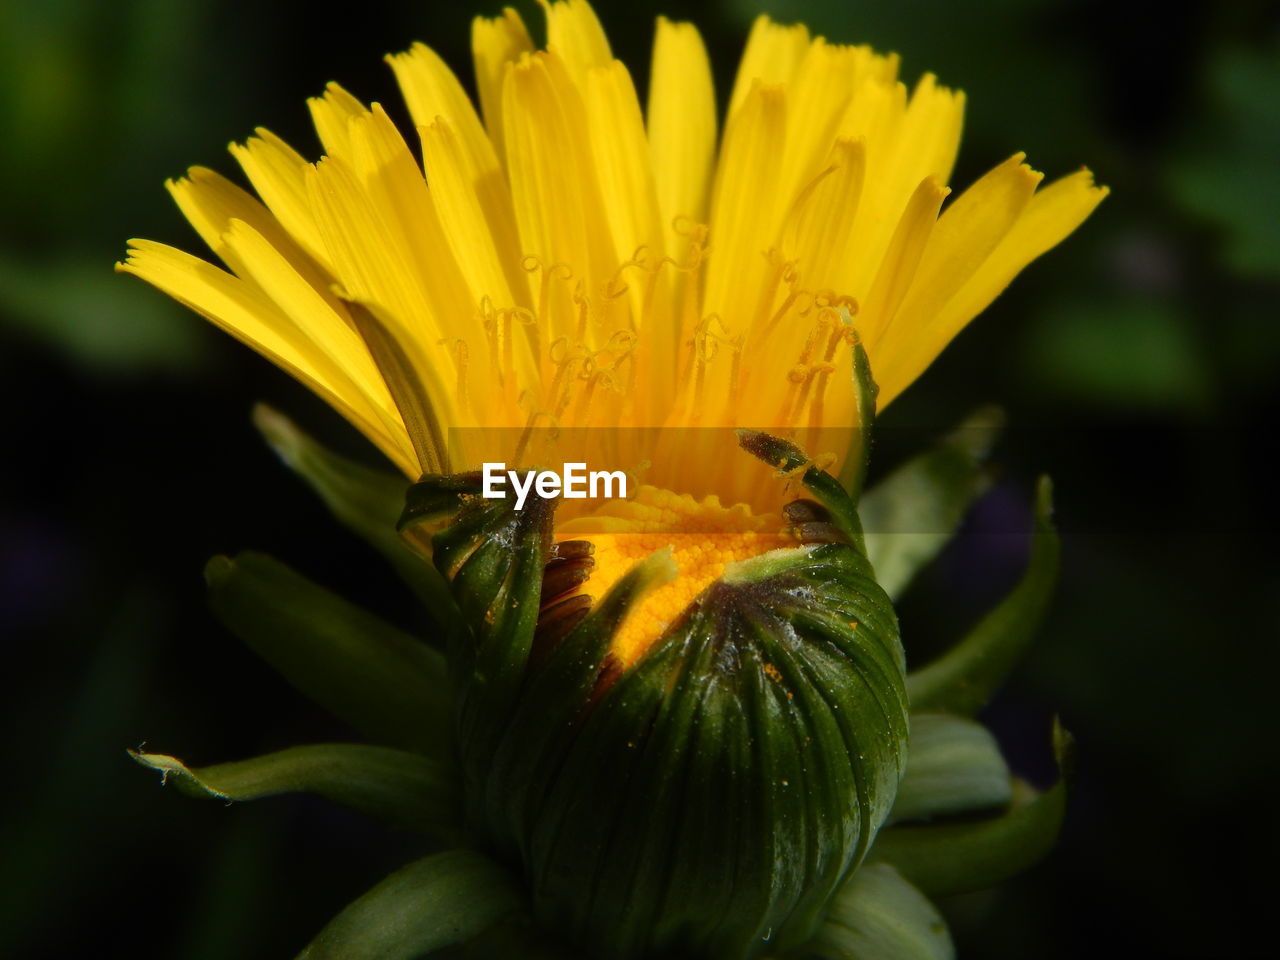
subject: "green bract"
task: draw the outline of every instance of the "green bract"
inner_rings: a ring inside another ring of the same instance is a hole
[[[553,557],[553,502],[539,499],[516,511],[509,500],[483,501],[477,477],[428,478],[410,490],[403,526],[434,528],[434,563],[451,580],[465,626],[448,653],[458,699],[458,736],[470,822],[480,843],[523,870],[539,921],[603,957],[750,957],[803,943],[816,930],[835,891],[865,855],[892,806],[906,763],[908,725],[904,658],[892,607],[861,548],[850,498],[830,476],[811,467],[802,480],[813,501],[807,523],[826,525],[830,541],[777,550],[736,566],[703,594],[636,665],[618,675],[607,658],[611,637],[637,596],[651,583],[675,574],[663,553],[634,569],[567,634],[538,623],[541,571]],[[804,461],[797,449],[753,434],[742,443],[782,469]]]
[[[1047,606],[1059,561],[1047,481],[1039,487],[1030,566],[1019,586],[937,662],[908,675],[891,599],[940,548],[982,485],[986,439],[975,441],[972,426],[995,427],[990,413],[893,473],[857,503],[847,488],[784,440],[743,432],[743,469],[770,469],[798,478],[805,496],[785,509],[798,544],[730,566],[628,670],[609,658],[610,640],[638,597],[676,573],[667,552],[656,553],[593,602],[546,604],[547,565],[570,564],[588,548],[582,541],[554,542],[555,502],[534,497],[518,512],[509,500],[484,500],[478,475],[428,476],[411,488],[331,454],[276,413],[262,409],[256,419],[272,443],[346,524],[383,552],[441,625],[439,651],[258,553],[213,560],[207,570],[213,606],[224,622],[303,693],[344,720],[370,742],[296,747],[248,761],[193,768],[165,754],[134,754],[187,793],[231,802],[299,790],[320,794],[425,836],[441,851],[407,865],[352,903],[300,955],[355,960],[410,960],[421,956],[542,960],[803,960],[944,960],[954,951],[933,898],[997,883],[1043,856],[1059,830],[1066,798],[1062,783],[1042,795],[1014,781],[992,735],[972,718],[1011,670]],[[939,530],[909,544],[894,541],[892,521],[925,510]],[[1059,731],[1055,745],[1064,763],[1069,739]],[[877,524],[864,536],[858,510]],[[874,408],[874,389],[863,375],[865,399]],[[845,481],[861,484],[860,466]]]

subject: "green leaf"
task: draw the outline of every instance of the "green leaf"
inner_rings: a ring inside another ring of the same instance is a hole
[[[1239,275],[1266,281],[1280,277],[1280,225],[1274,213],[1280,203],[1280,183],[1274,175],[1280,160],[1280,117],[1274,107],[1280,95],[1280,72],[1274,35],[1269,41],[1260,36],[1253,43],[1211,45],[1204,64],[1195,72],[1207,87],[1203,94],[1206,108],[1188,118],[1180,148],[1162,164],[1170,198],[1217,228],[1224,265]]]
[[[1012,785],[1009,771],[994,738],[986,728],[973,721],[952,715],[912,715],[906,772],[897,794],[891,816],[891,822],[925,819],[951,814],[993,810],[1007,806],[1012,798]]]
[[[1027,323],[1016,365],[1026,386],[1025,393],[1077,410],[1107,411],[1111,416],[1182,415],[1205,409],[1214,389],[1213,377],[1203,359],[1194,313],[1178,300],[1140,291],[1127,294],[1112,291],[1058,298]],[[1274,359],[1275,337],[1258,336],[1252,348]],[[1231,336],[1232,316],[1227,313],[1217,331],[1224,348]]]
[[[292,792],[313,793],[369,815],[398,828],[412,830],[451,842],[458,835],[459,809],[454,777],[448,768],[417,754],[391,748],[353,744],[318,744],[295,747],[247,760],[191,769],[173,756],[129,751],[134,760],[163,774],[165,783],[172,782],[184,793],[199,798],[245,801]]]
[[[335,454],[310,437],[282,414],[260,403],[253,411],[254,424],[283,462],[306,482],[344,526],[365,540],[385,557],[396,572],[417,594],[437,621],[447,624],[456,616],[448,588],[432,564],[423,558],[397,531],[397,523],[404,506],[408,483],[398,474],[370,468]]]
[[[84,258],[71,254],[48,260],[15,257],[0,252],[0,322],[7,336],[22,336],[53,347],[64,357],[82,365],[95,375],[135,376],[156,371],[193,378],[207,359],[203,328],[180,321],[173,306],[142,285],[127,283],[103,268],[99,255]]]
[[[523,906],[515,880],[493,861],[473,851],[453,850],[423,858],[395,872],[340,912],[298,956],[297,960],[409,960],[468,941]]]
[[[1038,487],[1029,567],[1022,580],[1001,603],[983,618],[961,642],[933,663],[908,675],[908,686],[913,712],[948,712],[972,717],[979,711],[1008,676],[1030,642],[1046,611],[1056,584],[1060,561],[1060,542],[1052,523],[1052,487],[1048,477],[1041,477]]]
[[[930,901],[887,863],[867,864],[856,872],[834,898],[828,918],[813,942],[800,953],[804,956],[818,955],[827,960],[950,960],[956,954],[944,920]]]
[[[1054,740],[1060,771],[1059,783],[1043,794],[1015,801],[1013,809],[998,817],[978,821],[928,825],[894,826],[881,831],[869,859],[890,864],[909,881],[932,897],[976,890],[997,884],[1035,864],[1049,852],[1058,836],[1065,812],[1067,776],[1071,765],[1072,740],[1055,721]]]
[[[998,408],[982,408],[974,412],[935,447],[904,464],[863,495],[859,507],[867,550],[882,588],[895,599],[903,593],[918,572],[949,542],[972,503],[989,487],[989,478],[982,466],[1003,426],[1004,416]]]
[[[234,558],[214,557],[205,570],[212,607],[222,622],[304,694],[375,741],[443,758],[450,755],[449,697],[443,657],[423,643],[310,581],[267,555],[247,551]]]

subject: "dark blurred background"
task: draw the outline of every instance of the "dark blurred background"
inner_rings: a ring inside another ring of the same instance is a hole
[[[1055,611],[1027,663],[987,714],[1017,768],[1040,784],[1052,779],[1049,724],[1057,711],[1082,744],[1065,837],[1051,860],[998,890],[946,904],[963,957],[1254,957],[1274,909],[1277,630],[1273,459],[1280,402],[1280,19],[1273,4],[1239,2],[1146,6],[1062,0],[868,3],[831,0],[724,0],[711,4],[598,1],[615,50],[644,84],[654,14],[697,19],[711,50],[723,98],[751,17],[761,10],[804,21],[830,38],[901,51],[908,80],[929,69],[970,95],[957,187],[1018,149],[1052,177],[1087,163],[1114,193],[1074,237],[1030,268],[885,417],[878,472],[978,403],[995,400],[1011,415],[997,483],[956,542],[902,604],[905,637],[916,660],[948,643],[1016,578],[1025,554],[1025,512],[1036,473],[1054,475],[1066,562]],[[403,114],[383,54],[424,39],[469,79],[469,18],[498,4],[367,1],[330,16],[314,3],[192,0],[0,2],[0,651],[7,787],[0,796],[0,957],[273,958],[292,956],[332,913],[415,852],[415,843],[317,801],[282,799],[232,807],[186,800],[128,761],[124,748],[140,744],[202,764],[348,734],[289,689],[206,612],[200,570],[210,554],[263,548],[409,626],[417,622],[411,602],[367,548],[338,529],[260,442],[247,420],[252,403],[265,398],[340,448],[368,453],[332,415],[283,374],[136,280],[110,272],[132,235],[202,250],[160,185],[195,162],[234,172],[224,146],[262,123],[315,156],[304,100],[332,79]]]

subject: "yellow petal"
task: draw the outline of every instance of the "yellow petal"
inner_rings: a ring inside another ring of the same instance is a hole
[[[478,177],[496,174],[498,170],[497,156],[471,101],[455,75],[437,54],[427,46],[418,43],[405,53],[389,55],[385,58],[393,69],[415,124],[420,127],[427,126],[440,116],[446,117],[452,125]]]
[[[890,150],[895,144],[899,126],[906,112],[908,101],[907,89],[903,83],[895,81],[882,81],[872,78],[865,78],[856,85],[837,128],[837,136],[849,139],[863,138],[867,143],[869,172],[886,164]],[[877,183],[884,181],[877,175]]]
[[[494,285],[487,279],[478,287],[473,274],[472,302],[477,304],[482,296],[490,296],[499,308],[528,302],[528,279],[518,265],[520,253],[508,187],[492,142],[456,76],[432,49],[417,43],[406,53],[388,56],[426,149],[434,152],[427,158],[430,175],[444,177],[444,181],[432,190],[439,203],[449,205],[447,230],[459,261],[471,255],[464,253],[453,231],[489,233],[491,250],[504,261],[506,272],[501,283]],[[426,132],[440,118],[446,119],[448,146],[441,154],[441,140],[432,141]],[[465,215],[472,218],[479,211],[480,221],[471,225],[462,224],[460,207],[466,207]],[[521,32],[524,28],[513,11],[508,11]],[[464,196],[449,196],[459,190]]]
[[[257,128],[257,137],[251,137],[242,145],[233,143],[228,147],[260,197],[290,235],[327,271],[331,272],[324,243],[320,235],[307,198],[306,177],[307,161],[286,143],[265,128]]]
[[[139,277],[203,316],[284,369],[327,401],[379,446],[400,468],[410,471],[417,466],[411,450],[389,435],[380,418],[373,413],[362,396],[352,393],[345,383],[335,383],[321,368],[316,348],[298,329],[258,288],[204,261],[166,245],[144,240],[131,240],[127,258],[116,269]]]
[[[245,277],[264,293],[314,347],[310,354],[316,367],[335,385],[348,382],[357,393],[366,399],[371,410],[385,413],[393,410],[390,396],[361,339],[354,329],[345,307],[327,298],[303,277],[268,239],[244,221],[232,219],[221,241],[247,270]]]
[[[420,129],[426,170],[442,229],[477,302],[484,296],[490,296],[499,307],[506,307],[514,302],[492,232],[476,191],[475,175],[453,123],[444,116],[440,116]]]
[[[958,149],[962,128],[965,99],[963,93],[939,86],[932,74],[925,74],[917,84],[897,131],[894,154],[890,160],[884,187],[887,194],[899,198],[900,204],[925,177],[933,177],[943,184],[948,183]]]
[[[817,37],[808,47],[787,87],[789,108],[787,138],[781,166],[781,188],[786,196],[803,186],[824,166],[854,92],[866,77],[874,77],[879,85],[886,85],[883,76],[896,72],[896,59],[877,55],[867,47],[837,46]]]
[[[507,6],[499,18],[476,17],[472,22],[472,48],[478,92],[487,131],[500,159],[504,156],[502,109],[502,89],[508,65],[525,53],[533,51],[533,45],[523,21],[516,10]]]
[[[316,164],[309,174],[312,204],[336,269],[336,276],[347,298],[376,303],[393,313],[401,327],[425,330],[427,338],[440,336],[420,281],[414,272],[412,255],[386,222],[384,211],[370,201],[355,173],[339,158],[329,157]]]
[[[455,398],[448,385],[457,378],[453,355],[439,343],[442,337],[435,318],[427,303],[418,279],[409,266],[408,253],[385,226],[385,217],[368,198],[355,174],[340,159],[329,157],[310,168],[308,180],[312,206],[334,263],[346,298],[377,308],[379,319],[384,322],[412,362],[442,423],[461,423]]]
[[[414,304],[412,311],[400,313],[401,321],[417,327],[434,320],[440,337],[464,337],[473,332],[478,304],[464,280],[441,227],[423,175],[401,134],[377,103],[371,112],[351,123],[352,171],[362,184],[364,201],[376,219],[381,236],[363,238],[365,244],[389,257],[383,275],[402,288],[416,287],[417,296],[400,301],[405,306]],[[391,307],[383,297],[369,296],[372,303]],[[428,312],[425,316],[419,304],[425,304]]]
[[[617,263],[602,212],[603,206],[587,134],[585,108],[556,53],[544,51],[524,58],[510,69],[504,92],[504,120],[512,198],[523,252],[539,259],[544,277],[554,268],[572,271],[572,277],[553,283],[547,316],[539,318],[549,328],[548,341],[560,337],[577,338],[592,331],[580,333],[570,285],[582,284],[585,294],[593,295],[604,287]]]
[[[903,358],[901,376],[907,384],[917,378],[934,358],[974,317],[988,306],[1026,265],[1059,243],[1082,223],[1109,192],[1106,187],[1096,187],[1089,170],[1082,170],[1058,180],[1035,193],[1012,228],[968,280],[943,307],[922,324],[918,336],[919,346],[929,345],[929,349],[916,349]]]
[[[847,266],[854,223],[864,186],[865,162],[865,141],[840,139],[830,152],[826,173],[812,183],[794,207],[783,230],[783,249],[787,259],[796,261],[802,286],[811,291],[831,290],[840,293],[846,292]]]
[[[335,82],[329,82],[322,96],[309,98],[307,102],[323,147],[328,155],[346,158],[350,153],[349,122],[353,119],[364,115],[367,111],[361,102]]]
[[[592,68],[607,66],[613,59],[608,40],[594,11],[586,0],[542,0],[547,23],[548,48],[558,54],[579,85],[585,83],[587,72]]]
[[[910,382],[909,370],[918,370],[918,358],[923,355],[936,356],[948,340],[924,336],[924,331],[958,291],[970,280],[1017,221],[1043,175],[1022,164],[1024,154],[1017,154],[972,184],[939,218],[906,297],[893,317],[886,318],[886,327],[877,346],[877,378],[885,405]]]
[[[726,116],[731,118],[746,101],[757,81],[767,85],[784,84],[792,78],[809,46],[809,31],[803,24],[779,25],[762,14],[754,22],[739,67]]]
[[[618,60],[603,67],[593,68],[587,74],[586,91],[587,123],[607,221],[612,231],[616,258],[620,263],[630,259],[638,247],[644,246],[655,260],[663,251],[663,235],[642,116],[636,91],[626,67]]]
[[[872,373],[880,383],[880,351],[877,346],[885,318],[893,315],[910,286],[937,219],[939,207],[949,191],[931,177],[922,182],[911,199],[889,243],[871,290],[864,300],[859,301],[853,318],[854,328],[872,361]],[[814,431],[811,435],[820,443],[830,438],[829,447],[840,449],[839,437],[831,433],[841,425],[859,422],[857,397],[850,368],[852,354],[841,351],[839,365],[827,384],[822,422],[829,425],[825,434]],[[887,393],[882,385],[877,404],[883,408]]]
[[[916,189],[896,227],[875,274],[875,280],[869,292],[860,303],[856,325],[870,356],[874,355],[887,323],[894,316],[913,281],[922,256],[934,229],[942,202],[951,191],[932,177],[927,177]],[[887,394],[882,385],[880,397]],[[881,399],[881,406],[888,401]]]
[[[1109,193],[1109,188],[1095,186],[1090,170],[1083,169],[1059,179],[1036,192],[1018,220],[1003,240],[934,322],[945,322],[947,313],[954,311],[972,316],[984,309],[1027,264],[1056,245],[1077,228]]]
[[[647,130],[657,195],[669,253],[679,259],[683,254],[681,238],[675,227],[678,217],[705,224],[717,136],[716,109],[711,68],[703,42],[696,28],[691,23],[676,23],[659,16],[653,54],[647,111]]]
[[[779,199],[774,188],[777,171],[777,149],[785,133],[786,103],[782,88],[757,83],[739,111],[729,119],[713,194],[709,240],[711,247],[703,312],[719,314],[728,328],[735,331],[747,331],[753,321],[762,279],[767,272],[765,254],[776,241]]]
[[[923,77],[908,102],[903,84],[864,83],[855,93],[841,125],[842,135],[865,135],[867,142],[867,180],[877,188],[868,191],[854,227],[854,239],[850,254],[850,293],[865,302],[899,223],[921,183],[929,177],[946,186],[958,144],[964,108],[963,94],[937,86],[931,76]]]
[[[471,289],[473,301],[478,303],[486,296],[497,309],[529,305],[528,276],[520,267],[520,252],[515,235],[509,195],[503,183],[487,184],[479,183],[451,122],[442,116],[420,130],[431,191],[443,233]]]
[[[207,168],[192,167],[185,178],[167,181],[166,186],[184,215],[213,251],[243,277],[243,271],[228,259],[224,237],[233,219],[244,221],[256,231],[266,237],[270,243],[310,285],[327,295],[332,306],[337,306],[336,298],[327,292],[332,279],[289,235],[272,214],[256,199],[224,177]]]

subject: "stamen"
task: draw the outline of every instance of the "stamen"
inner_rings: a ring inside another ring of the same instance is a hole
[[[617,325],[611,320],[614,308],[629,291],[630,287],[622,278],[623,271],[633,268],[647,270],[647,265],[642,259],[638,259],[645,249],[642,244],[633,254],[632,258],[620,264],[614,274],[602,289],[599,316],[599,324],[604,330]],[[636,318],[632,311],[626,311],[625,326],[632,331],[637,330]]]
[[[489,350],[491,375],[500,380],[502,373],[499,359],[500,349],[498,334],[498,322],[497,311],[491,299],[487,294],[481,297],[479,308],[479,314]]]
[[[837,369],[833,364],[825,363],[815,368],[816,374],[816,388],[812,390],[809,424],[811,429],[815,432],[822,427],[825,393],[831,374]]]
[[[466,341],[461,338],[455,338],[452,342],[455,352],[455,361],[457,368],[456,393],[460,409],[466,412],[470,412],[470,406],[467,389],[467,375],[469,363],[469,349]],[[442,346],[450,344],[449,339],[443,339],[437,342]]]
[[[525,462],[525,455],[539,419],[544,417],[548,422],[548,429],[554,433],[558,431],[560,424],[556,417],[546,410],[539,409],[531,412],[517,442],[513,463],[518,467],[523,466]]]
[[[678,214],[672,219],[671,226],[674,232],[679,236],[689,238],[693,244],[701,245],[705,243],[710,226],[684,214]]]
[[[558,262],[547,268],[537,255],[527,255],[522,262],[523,269],[530,273],[538,272],[540,276],[537,315],[538,320],[549,330],[554,330],[550,309],[551,289],[551,281],[558,278],[567,282],[573,277],[573,270],[566,264]]]
[[[547,395],[547,401],[551,410],[551,415],[558,423],[562,420],[564,412],[570,401],[572,390],[572,383],[587,356],[587,352],[581,344],[571,345],[567,338],[559,338],[552,346],[552,362],[558,367]],[[558,345],[561,349],[562,360],[555,360],[555,349]]]
[[[499,377],[499,383],[505,383],[508,374],[513,372],[513,350],[511,333],[510,312],[502,309],[497,315],[499,340],[501,346],[502,360]]]
[[[636,249],[631,258],[619,264],[613,275],[606,284],[603,293],[604,300],[611,300],[621,296],[628,292],[629,286],[622,278],[623,273],[629,269],[635,268],[646,269],[647,265],[642,256],[647,246],[641,245]]]
[[[577,336],[580,343],[586,343],[588,320],[590,307],[588,298],[585,292],[584,283],[580,280],[575,286],[572,296],[572,301],[577,308],[578,321]]]
[[[712,313],[703,318],[695,331],[693,343],[695,364],[692,397],[692,408],[687,412],[694,422],[701,420],[703,409],[703,393],[705,385],[705,366],[717,355],[722,344],[729,346],[740,352],[742,337],[732,338],[718,313]],[[713,324],[719,325],[724,332],[718,335],[712,328]]]
[[[540,349],[540,339],[539,326],[536,317],[532,311],[523,307],[514,307],[509,309],[510,319],[521,325],[529,342],[529,346],[541,375],[542,359]]]

